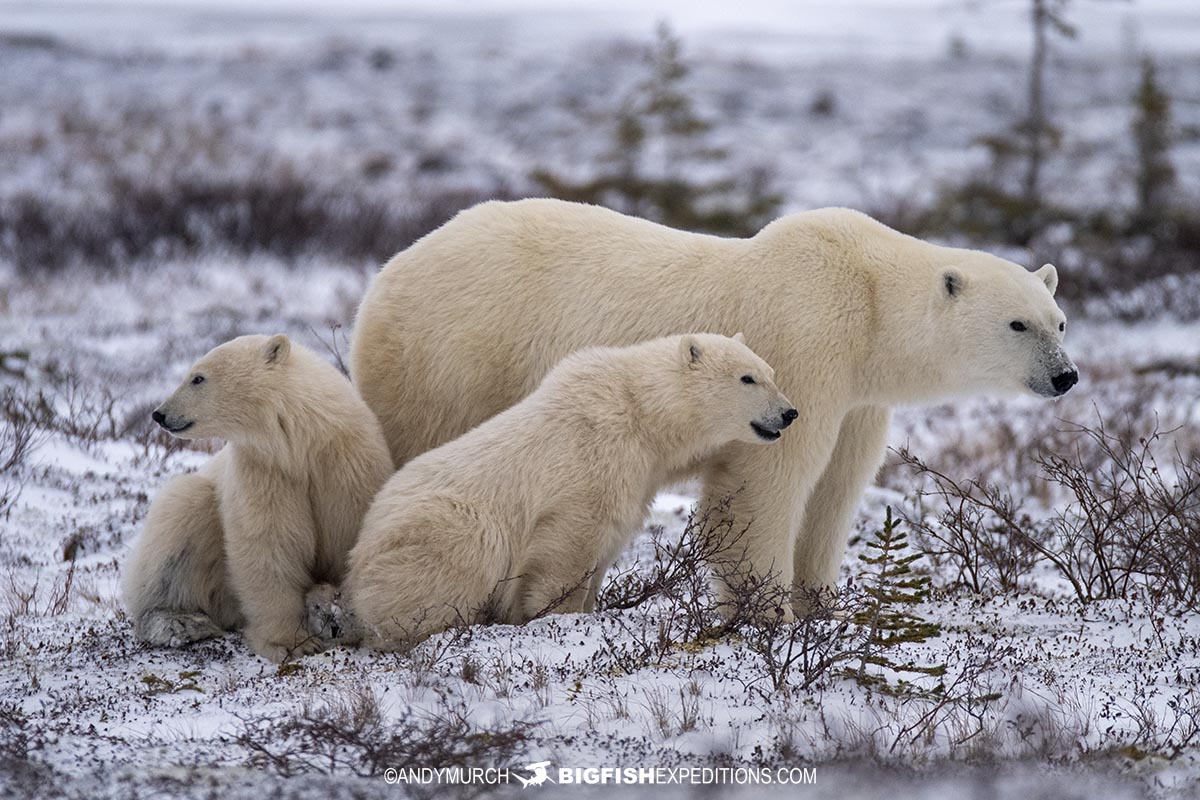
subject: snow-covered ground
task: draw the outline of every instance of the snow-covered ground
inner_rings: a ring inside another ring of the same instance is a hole
[[[369,691],[386,723],[452,716],[474,730],[521,728],[528,736],[501,768],[549,758],[558,767],[716,765],[818,767],[813,796],[843,796],[886,766],[900,771],[903,780],[953,793],[1001,780],[1002,796],[1023,794],[1035,778],[1040,791],[1088,796],[1140,796],[1150,786],[1187,797],[1200,773],[1195,741],[1175,755],[1166,744],[1196,721],[1200,664],[1200,620],[1134,600],[1075,605],[1051,575],[1035,578],[1025,592],[983,598],[951,594],[926,603],[919,611],[944,626],[943,636],[905,651],[906,658],[973,677],[976,694],[999,694],[973,717],[964,708],[946,709],[916,742],[906,730],[932,709],[932,701],[899,701],[843,678],[775,692],[761,656],[736,638],[700,647],[668,645],[661,659],[639,656],[670,609],[662,600],[624,611],[542,619],[524,628],[481,627],[468,637],[443,636],[405,657],[339,650],[303,659],[291,673],[255,658],[236,634],[181,651],[149,650],[138,645],[115,597],[119,570],[153,493],[168,476],[198,464],[206,454],[171,449],[149,431],[147,413],[197,353],[241,330],[283,330],[319,350],[335,342],[329,325],[348,321],[366,279],[364,272],[319,266],[287,267],[262,261],[236,268],[170,264],[105,279],[77,275],[68,281],[31,281],[7,287],[2,341],[32,351],[25,382],[49,392],[85,431],[48,436],[17,473],[25,487],[1,529],[0,697],[20,714],[34,748],[27,774],[14,771],[9,791],[47,797],[57,784],[79,798],[148,791],[202,795],[212,786],[231,796],[258,795],[268,783],[298,794],[376,792],[381,779],[354,777],[349,767],[333,767],[334,778],[246,771],[262,755],[240,738],[266,718],[279,724],[308,707],[349,702]],[[1087,421],[1092,403],[1110,408],[1143,391],[1129,368],[1168,356],[1197,363],[1200,344],[1192,329],[1167,322],[1145,327],[1081,322],[1069,338],[1087,379],[1062,401],[971,401],[940,409],[908,409],[900,414],[892,440],[946,469],[981,467],[994,478],[1017,466],[1048,417]],[[884,504],[910,504],[914,479],[892,465],[864,505],[844,576],[856,575],[864,537],[882,521]],[[1197,423],[1200,378],[1150,375],[1163,427]],[[686,494],[666,494],[623,566],[648,570],[654,558],[649,531],[659,525],[666,542],[679,538],[691,500]],[[1019,440],[1001,451],[1001,430]]]
[[[0,794],[16,797],[361,797],[420,793],[382,778],[395,753],[379,745],[418,731],[408,749],[446,760],[476,746],[468,765],[514,769],[545,759],[559,767],[816,768],[816,783],[786,788],[795,797],[1193,797],[1200,789],[1200,620],[1145,593],[1080,606],[1044,564],[1012,591],[978,596],[948,589],[949,575],[933,574],[940,591],[917,612],[943,626],[942,636],[902,648],[903,659],[946,668],[956,702],[870,690],[832,673],[805,687],[796,668],[777,686],[760,645],[739,636],[701,643],[674,641],[676,609],[661,597],[634,608],[442,635],[403,656],[334,649],[281,670],[252,656],[237,634],[175,652],[138,646],[116,596],[120,569],[153,494],[170,475],[197,466],[207,454],[175,446],[151,430],[147,414],[198,355],[235,334],[284,331],[334,358],[375,264],[341,262],[316,253],[288,260],[216,252],[113,269],[22,273],[0,262],[0,384],[36,409],[40,391],[59,416],[21,465],[0,475],[0,492],[21,490],[0,523]],[[490,3],[488,15],[426,6],[399,13],[359,3],[354,14],[243,12],[184,3],[165,6],[0,4],[0,200],[34,192],[76,209],[110,193],[114,174],[151,182],[180,174],[231,175],[266,165],[397,202],[431,188],[526,192],[532,167],[585,161],[605,147],[570,108],[599,105],[638,68],[627,43],[647,37],[651,14],[603,14],[585,4],[535,17],[515,3]],[[739,164],[769,163],[791,208],[836,203],[869,206],[929,192],[979,159],[970,142],[1007,124],[1020,102],[1022,18],[994,8],[913,2],[883,4],[872,26],[803,3],[811,29],[772,3],[757,2],[737,32],[711,2],[697,18],[675,13],[697,63],[691,85]],[[1075,309],[1067,341],[1085,379],[1061,401],[979,399],[898,413],[891,441],[958,479],[982,476],[1027,494],[1035,515],[1063,499],[1037,488],[1028,459],[1070,423],[1124,415],[1143,436],[1156,424],[1185,455],[1200,449],[1200,339],[1195,322],[1154,311],[1158,298],[1198,292],[1187,283]],[[1054,191],[1091,196],[1124,189],[1132,37],[1160,53],[1182,127],[1200,128],[1200,16],[1189,2],[1080,5],[1081,40],[1065,47],[1055,72],[1053,100],[1083,161],[1059,165]],[[867,540],[889,505],[916,514],[921,479],[893,458],[860,510],[843,578],[858,577]],[[692,496],[687,486],[663,496],[620,568],[651,571],[655,539],[681,538]],[[1176,150],[1184,191],[1200,189],[1200,135]],[[688,797],[692,786],[585,788],[596,796],[660,790]],[[335,740],[312,720],[359,731],[358,740]],[[820,91],[834,95],[833,115],[811,110]],[[755,798],[762,787],[731,785],[717,791]],[[967,55],[950,56],[950,37],[962,38]],[[315,730],[304,755],[287,750]]]

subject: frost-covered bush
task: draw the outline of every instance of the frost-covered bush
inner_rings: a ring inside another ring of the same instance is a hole
[[[1102,417],[1094,424],[1073,426],[1065,432],[1074,444],[1039,450],[1032,460],[1052,498],[1061,497],[1045,514],[1029,509],[1029,498],[983,478],[956,479],[905,450],[899,454],[905,463],[930,482],[921,494],[926,512],[910,519],[922,545],[942,568],[943,581],[979,592],[1010,592],[1020,589],[1038,566],[1049,565],[1081,602],[1144,595],[1160,595],[1173,605],[1193,610],[1200,609],[1200,453],[1171,446],[1171,432],[1154,428],[1141,436]]]

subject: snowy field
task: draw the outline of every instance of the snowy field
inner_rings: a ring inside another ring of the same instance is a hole
[[[1200,792],[1200,616],[1174,593],[1141,578],[1084,604],[1062,569],[1026,549],[1003,581],[984,563],[971,590],[955,557],[933,552],[913,564],[935,590],[911,612],[941,627],[939,636],[897,647],[894,661],[946,668],[940,678],[872,668],[883,683],[856,680],[853,657],[826,671],[783,660],[799,646],[796,632],[739,630],[714,639],[696,625],[717,623],[668,592],[621,610],[624,583],[613,580],[602,612],[446,633],[403,655],[337,649],[278,668],[253,656],[237,634],[172,652],[139,646],[116,595],[120,570],[156,489],[207,456],[154,432],[148,414],[201,353],[236,334],[282,331],[336,359],[372,270],[390,253],[333,252],[314,234],[286,257],[232,247],[188,252],[175,240],[140,242],[131,232],[116,255],[61,241],[67,255],[37,267],[0,261],[0,380],[5,406],[0,469],[0,797],[344,797],[518,795],[521,786],[389,786],[386,769],[462,765],[513,769],[546,759],[559,767],[815,769],[816,783],[772,788],[793,797],[1193,797]],[[192,180],[294,175],[323,196],[421,213],[425,199],[528,194],[533,168],[588,163],[605,145],[579,118],[636,76],[637,50],[657,16],[630,2],[609,15],[586,3],[535,16],[521,3],[490,2],[480,12],[429,5],[398,13],[360,2],[353,13],[199,10],[197,4],[109,6],[0,3],[0,214],[33,196],[53,210],[45,224],[81,219],[127,193],[185,186]],[[876,209],[923,197],[982,162],[975,138],[1005,125],[1020,106],[1026,28],[1016,5],[910,2],[825,11],[817,4],[750,3],[740,27],[714,2],[674,17],[694,63],[693,92],[735,167],[769,166],[790,209],[838,203]],[[1071,302],[1067,345],[1084,377],[1062,400],[980,399],[898,412],[887,466],[861,507],[842,577],[860,589],[871,581],[867,544],[886,510],[946,533],[936,479],[903,462],[902,450],[963,485],[976,477],[1014,495],[1030,529],[1075,501],[1062,484],[1045,480],[1034,460],[1041,446],[1107,464],[1071,426],[1103,421],[1134,445],[1146,438],[1166,487],[1183,482],[1200,449],[1200,283],[1193,277]],[[1176,103],[1180,192],[1200,193],[1200,13],[1188,2],[1080,5],[1080,38],[1060,48],[1052,78],[1054,113],[1068,119],[1066,157],[1050,165],[1051,192],[1078,199],[1122,196],[1136,48],[1153,48]],[[661,495],[645,531],[617,567],[626,578],[649,577],[685,532],[694,486]],[[543,794],[763,796],[761,786],[531,786]],[[861,641],[854,619],[813,623],[813,655]],[[912,543],[935,552],[939,540],[905,522]],[[1179,574],[1200,575],[1197,553],[1179,552]],[[27,434],[24,456],[4,465],[9,441]],[[823,92],[834,98],[832,110],[813,111]],[[1181,516],[1196,520],[1194,498]]]

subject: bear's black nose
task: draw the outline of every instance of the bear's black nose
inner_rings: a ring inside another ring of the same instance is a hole
[[[165,416],[160,410],[155,410],[152,414],[152,418],[153,422],[165,428]]]
[[[1064,394],[1078,382],[1078,374],[1076,370],[1071,370],[1062,373],[1052,378],[1052,385],[1055,391],[1060,395]]]
[[[789,426],[792,422],[798,418],[798,411],[794,408],[788,408],[782,415],[782,420],[781,429]]]

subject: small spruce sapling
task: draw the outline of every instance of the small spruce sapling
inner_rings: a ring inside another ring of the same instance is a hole
[[[889,505],[882,529],[876,530],[867,545],[872,552],[862,554],[858,557],[866,566],[861,576],[862,591],[866,595],[864,608],[854,616],[854,621],[868,629],[861,648],[858,667],[849,673],[863,686],[876,686],[888,692],[900,693],[908,688],[903,679],[896,688],[889,685],[885,675],[871,672],[871,666],[899,673],[916,674],[940,677],[946,673],[946,664],[926,666],[903,660],[898,652],[902,645],[923,642],[941,635],[939,624],[926,621],[917,614],[914,607],[927,599],[930,589],[930,577],[914,575],[910,566],[924,554],[908,552],[907,535],[900,530],[900,521],[894,518]]]

